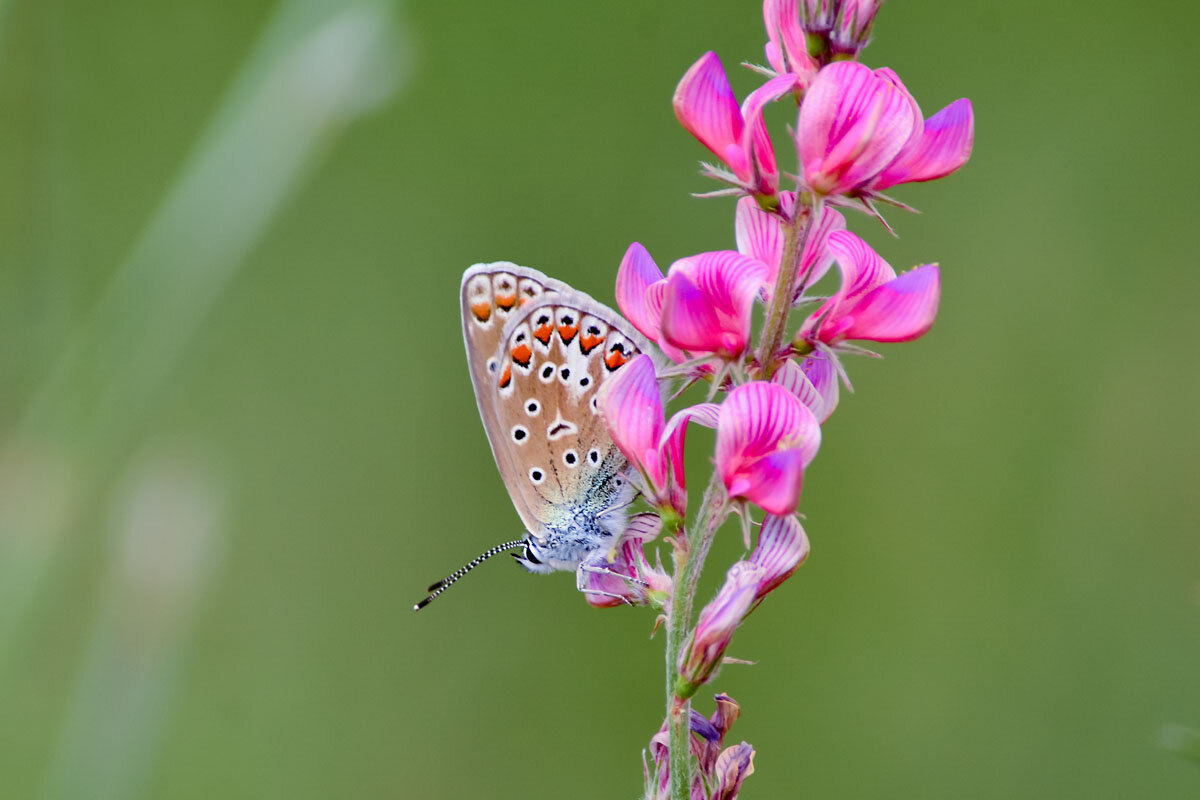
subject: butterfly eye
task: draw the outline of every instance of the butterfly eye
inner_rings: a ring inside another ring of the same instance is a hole
[[[592,449],[588,452],[587,457],[588,461],[594,466],[598,465],[600,460],[600,452],[596,449]]]
[[[520,443],[527,439],[528,435],[527,429],[522,426],[518,425],[512,428],[511,434],[514,441]]]
[[[560,371],[561,379],[565,380],[569,379],[571,373],[569,368],[564,366]]]
[[[573,450],[567,450],[564,454],[563,459],[565,464],[569,467],[574,467],[578,461],[577,453]]]
[[[589,404],[590,408],[593,414],[598,413],[598,405],[597,398],[598,397],[594,396],[590,399]]]
[[[544,480],[545,476],[542,470],[534,468],[529,471],[529,478],[534,485],[540,485]]]
[[[494,373],[498,370],[499,364],[496,358],[490,358],[487,363],[487,368],[489,372]]]
[[[544,383],[548,383],[552,381],[554,377],[555,365],[551,364],[545,364],[541,370],[540,374],[540,378]]]
[[[528,416],[532,417],[537,415],[541,409],[540,404],[535,400],[531,399],[526,402],[525,410]]]
[[[579,385],[582,387],[587,387],[590,383],[590,377],[585,376],[579,380]]]

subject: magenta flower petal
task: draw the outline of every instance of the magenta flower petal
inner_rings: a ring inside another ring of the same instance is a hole
[[[872,190],[880,191],[901,183],[929,181],[943,177],[957,170],[969,160],[973,148],[974,128],[973,108],[969,99],[961,98],[947,106],[925,121],[920,139],[915,147],[908,148],[871,183]]]
[[[839,338],[845,338],[848,310],[857,300],[876,287],[894,278],[895,272],[863,239],[848,231],[835,231],[828,236],[828,249],[837,262],[842,274],[842,282],[837,292],[811,315],[802,328],[802,335],[807,338],[816,338],[829,344]],[[816,324],[820,324],[820,331],[814,331]]]
[[[782,386],[798,397],[802,403],[811,410],[819,422],[823,424],[836,407],[838,398],[837,377],[836,372],[824,357],[818,354],[805,360],[806,365],[811,361],[818,361],[823,365],[812,368],[821,383],[820,387],[815,383],[803,367],[790,360],[777,370],[771,378],[771,382]]]
[[[914,115],[910,96],[888,78],[877,74],[858,62],[840,61],[821,69],[807,93],[801,106],[797,127],[797,141],[806,183],[815,191],[824,194],[838,194],[851,192],[877,175],[893,161],[907,143],[920,119],[919,114]]]
[[[728,489],[730,497],[741,497],[754,503],[769,513],[779,515],[793,513],[798,506],[802,488],[804,456],[798,449],[781,449],[746,464],[744,468],[733,477]]]
[[[662,313],[662,331],[664,340],[674,346],[695,354],[711,353],[731,357],[739,356],[748,345],[751,332],[751,314],[754,301],[768,268],[762,263],[733,251],[721,251],[701,254],[675,262],[669,272]]]
[[[662,330],[664,339],[672,345],[691,352],[720,352],[726,347],[721,323],[707,296],[686,272],[671,270],[663,302]]]
[[[940,295],[940,273],[937,265],[931,264],[915,268],[871,290],[846,310],[845,315],[851,322],[841,334],[848,339],[859,339],[883,342],[901,342],[918,338],[929,330],[936,318]]]
[[[765,53],[768,62],[777,73],[793,73],[803,78],[806,86],[815,75],[817,70],[816,65],[808,55],[804,32],[800,24],[797,0],[765,0],[763,7],[764,22],[768,38]]]
[[[601,386],[597,398],[599,412],[616,446],[649,480],[656,491],[664,491],[667,486],[666,465],[659,456],[658,444],[664,428],[663,407],[652,359],[646,354],[640,354]]]
[[[761,568],[763,573],[756,591],[760,599],[780,585],[795,572],[809,554],[809,542],[799,521],[792,515],[782,516],[768,516],[764,519],[755,550],[749,561]]]
[[[822,399],[819,404],[815,403],[809,406],[822,424],[831,416],[839,401],[839,387],[840,383],[837,369],[832,360],[819,353],[815,353],[804,360],[801,364],[801,369]]]
[[[749,171],[749,164],[742,153],[741,142],[744,125],[741,113],[720,59],[715,52],[709,51],[702,56],[685,74],[676,88],[673,104],[676,115],[683,127],[730,167],[739,178],[744,179]]]
[[[679,676],[693,691],[709,679],[717,669],[734,632],[756,600],[756,590],[762,573],[762,569],[743,560],[734,564],[727,573],[726,581],[711,602],[699,613],[690,648],[680,654]]]
[[[647,294],[650,287],[657,283],[665,281],[665,277],[655,263],[644,246],[634,241],[628,248],[622,260],[618,271],[615,293],[619,309],[637,330],[653,341],[658,341],[660,334],[658,313],[653,313],[649,305]]]
[[[828,246],[829,237],[832,233],[846,230],[846,222],[843,216],[832,207],[825,205],[819,218],[814,224],[805,243],[798,274],[798,280],[802,280],[805,287],[811,286],[826,274],[833,261],[833,255]]]
[[[753,197],[742,197],[737,204],[735,214],[735,239],[738,252],[768,266],[765,282],[772,285],[783,256],[786,238],[778,215],[764,210]],[[780,196],[781,210],[789,214],[794,206],[794,195],[790,192],[782,192]]]
[[[750,174],[744,178],[749,180],[753,193],[761,195],[775,195],[778,189],[778,171],[774,150],[763,117],[763,110],[766,105],[789,93],[801,84],[796,75],[786,74],[770,79],[747,97],[740,111],[744,126],[741,142],[742,150],[750,167]]]

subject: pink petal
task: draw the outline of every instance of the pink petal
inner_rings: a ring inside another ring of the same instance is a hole
[[[756,590],[761,574],[761,568],[744,561],[734,563],[727,573],[726,580],[714,598],[699,613],[690,648],[680,654],[679,671],[681,678],[695,685],[703,684],[720,665],[722,656],[736,629],[756,599]]]
[[[616,446],[633,464],[646,474],[657,490],[666,489],[666,467],[658,457],[658,444],[664,426],[663,407],[652,359],[646,354],[640,354],[600,386],[597,398],[599,411]]]
[[[775,372],[770,381],[782,386],[792,393],[813,412],[819,422],[823,423],[831,414],[837,403],[837,384],[835,379],[832,383],[832,399],[828,386],[817,387],[801,366],[790,360]],[[824,356],[814,356],[826,364]],[[829,371],[836,379],[836,372]]]
[[[715,353],[727,356],[735,356],[743,352],[749,342],[753,304],[768,268],[764,264],[734,251],[718,251],[681,259],[673,264],[669,272],[662,314],[663,339],[675,346],[693,353]]]
[[[784,515],[793,513],[797,508],[801,494],[804,464],[803,455],[799,450],[786,449],[777,451],[744,465],[729,483],[727,489],[731,497],[740,497],[755,503],[770,514]]]
[[[848,309],[860,298],[871,290],[895,277],[895,272],[868,244],[854,233],[845,230],[832,232],[828,238],[828,250],[837,262],[842,274],[842,281],[838,291],[809,317],[802,329],[803,336],[810,339],[813,335],[813,328],[820,320],[824,319],[817,337],[822,341],[829,342],[843,333]]]
[[[806,78],[805,83],[809,82],[816,73],[816,66],[808,55],[804,32],[800,26],[797,0],[765,0],[763,7],[764,22],[768,37],[766,52],[769,64],[779,73],[790,72]]]
[[[812,227],[806,240],[798,273],[798,281],[802,280],[805,287],[810,287],[826,274],[833,261],[833,254],[828,247],[829,234],[847,229],[844,217],[829,205],[822,205],[822,215]]]
[[[749,561],[762,568],[763,575],[756,593],[760,599],[780,585],[795,572],[809,554],[809,542],[797,518],[791,515],[783,516],[768,516],[764,519],[755,550]]]
[[[846,317],[853,321],[842,333],[843,338],[869,340],[881,342],[901,342],[918,338],[929,330],[936,318],[940,295],[940,274],[937,265],[931,264],[918,267],[872,290],[846,310]]]
[[[772,279],[777,274],[784,250],[785,238],[779,216],[763,210],[755,198],[748,196],[738,200],[735,215],[735,238],[738,252],[762,262],[770,268],[767,279]]]
[[[763,117],[763,110],[766,105],[789,93],[801,84],[795,75],[785,74],[769,80],[749,95],[743,104],[740,112],[745,125],[741,145],[750,166],[750,175],[740,176],[749,183],[754,194],[773,195],[778,191],[778,171],[774,151]]]
[[[703,353],[724,350],[725,343],[721,322],[713,308],[708,297],[685,272],[672,270],[668,280],[663,303],[662,330],[664,340],[672,345],[687,351]]]
[[[797,140],[806,183],[816,191],[825,194],[846,193],[865,183],[891,163],[910,138],[915,124],[910,97],[887,78],[879,76],[858,62],[841,61],[828,65],[819,72],[802,103],[797,128]]]
[[[801,368],[821,398],[821,402],[809,406],[822,424],[829,418],[838,405],[840,384],[838,371],[832,360],[819,353],[815,353],[804,360],[801,364]]]
[[[633,324],[635,328],[651,340],[657,342],[661,337],[658,311],[661,307],[661,289],[657,294],[659,309],[653,308],[648,295],[650,288],[656,284],[665,282],[665,278],[643,245],[635,241],[628,248],[621,262],[618,272],[615,291],[618,306],[624,316]]]
[[[685,74],[676,88],[673,100],[675,113],[683,127],[719,158],[727,163],[740,177],[746,173],[748,165],[740,155],[743,121],[737,102],[726,76],[720,59],[715,52],[708,51]]]
[[[871,189],[882,190],[901,183],[929,181],[943,177],[955,171],[966,163],[972,152],[974,132],[973,108],[969,99],[963,98],[950,104],[924,122],[923,133],[916,147],[907,149],[872,182]]]

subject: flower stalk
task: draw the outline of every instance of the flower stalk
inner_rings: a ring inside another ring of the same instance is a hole
[[[757,356],[759,378],[769,381],[777,367],[777,358],[786,334],[788,317],[793,306],[793,290],[807,239],[821,211],[821,201],[816,194],[798,191],[796,204],[791,220],[783,223],[786,231],[784,254],[768,308]]]

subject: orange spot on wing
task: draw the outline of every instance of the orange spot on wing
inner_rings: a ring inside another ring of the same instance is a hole
[[[485,301],[483,302],[475,303],[470,306],[472,312],[480,322],[487,322],[491,315],[491,304]]]
[[[505,388],[511,383],[511,364],[506,364],[499,380],[499,388]]]
[[[614,349],[607,354],[604,360],[607,368],[611,371],[626,363],[628,359],[621,351]]]
[[[524,343],[512,348],[511,353],[512,359],[524,367],[528,366],[532,355],[532,351],[528,344]]]
[[[586,334],[585,334],[580,337],[581,352],[586,355],[597,346],[603,342],[603,338]]]
[[[553,325],[548,323],[534,330],[533,333],[534,337],[544,345],[548,345],[554,330]]]
[[[570,344],[580,329],[578,325],[569,326],[564,325],[559,325],[558,330],[559,334],[564,344]]]
[[[515,294],[498,295],[495,297],[497,306],[505,310],[511,310],[516,304],[517,299]]]

